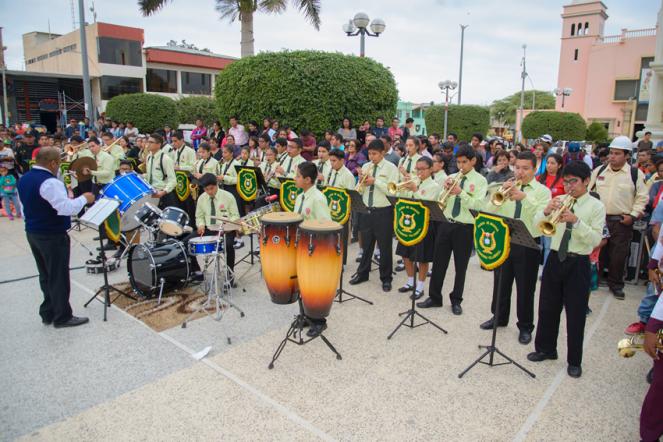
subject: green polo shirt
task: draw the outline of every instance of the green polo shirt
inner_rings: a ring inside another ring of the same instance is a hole
[[[546,207],[550,201],[551,197],[551,193],[549,189],[534,179],[522,187],[522,191],[527,195],[521,202],[522,204],[520,218],[526,226],[531,235],[536,238],[542,235],[534,219],[535,215]],[[485,204],[484,211],[507,217],[514,218],[516,206],[516,202],[510,199],[506,199],[502,206],[498,207],[492,204],[489,198]]]
[[[363,202],[367,207],[371,207],[369,204],[369,199],[371,187],[373,187],[373,203],[372,207],[377,208],[387,207],[391,205],[387,198],[388,192],[388,183],[392,182],[397,183],[401,177],[397,166],[383,158],[377,166],[377,170],[375,173],[375,184],[372,186],[365,185],[362,195]],[[365,175],[373,176],[374,163],[369,161],[362,166],[362,170]]]
[[[191,148],[185,145],[184,145],[178,149],[172,149],[169,153],[169,155],[173,161],[175,169],[190,172],[194,172],[194,165],[196,162],[196,155],[195,151]]]
[[[235,185],[237,181],[237,173],[235,167],[240,163],[233,159],[229,162],[222,162],[218,163],[217,175],[223,175],[223,184],[228,185]]]
[[[192,170],[193,173],[198,173],[202,174],[209,173],[216,174],[218,166],[218,162],[215,158],[211,157],[206,160],[201,159],[195,162],[194,166]]]
[[[94,157],[97,163],[97,170],[91,171],[94,181],[99,184],[108,184],[114,179],[115,175],[115,160],[108,152],[101,151]]]
[[[417,152],[413,155],[404,157],[399,160],[398,168],[400,173],[400,168],[403,167],[406,171],[408,173],[412,175],[416,175],[416,163],[421,156]],[[399,179],[403,180],[405,179],[403,174],[401,174]]]
[[[272,177],[267,183],[268,187],[276,188],[276,189],[280,188],[280,183],[276,177],[276,174],[274,173],[275,169],[279,167],[279,163],[276,161],[270,164],[266,161],[262,161],[260,165],[261,170],[264,178],[268,178],[268,175],[272,175]]]
[[[312,186],[305,192],[297,196],[293,212],[296,213],[301,214],[305,220],[331,220],[330,211],[327,200],[323,193],[315,186]]]
[[[236,201],[232,194],[222,189],[218,189],[214,199],[214,204],[216,208],[216,216],[220,216],[235,221],[239,219],[240,217]],[[213,224],[211,218],[211,209],[212,201],[210,196],[205,192],[198,197],[196,204],[196,227],[209,227],[214,224],[219,225],[222,223],[218,220]]]
[[[402,196],[407,198],[424,200],[435,201],[439,199],[439,196],[443,188],[438,184],[430,177],[419,183],[416,191],[405,191]]]
[[[313,161],[318,171],[318,173],[322,173],[323,177],[327,177],[327,176],[331,169],[331,165],[329,160],[328,159],[322,163],[320,159],[317,159]],[[324,182],[320,182],[319,184],[325,184]]]
[[[114,170],[118,170],[119,169],[120,161],[124,159],[125,159],[125,153],[123,147],[118,144],[116,144],[111,147],[109,154],[113,157],[114,161]]]
[[[301,163],[307,161],[300,155],[293,157],[287,156],[281,163],[284,170],[284,177],[294,179],[297,171],[297,166]]]
[[[457,195],[449,195],[444,212],[445,217],[451,220],[467,224],[474,224],[474,218],[470,212],[470,209],[475,210],[479,210],[483,209],[487,186],[487,180],[480,174],[473,169],[465,175],[465,182],[462,191]],[[454,203],[458,197],[461,202],[459,215],[453,218],[452,214]],[[462,172],[458,172],[449,176],[453,179],[457,174]]]
[[[444,185],[448,177],[446,173],[442,170],[434,174],[433,178],[438,184],[444,188]]]
[[[146,163],[146,170],[145,179],[158,191],[164,191],[168,193],[174,190],[177,184],[173,161],[169,156],[160,149],[156,154],[148,153],[145,163]]]
[[[330,187],[334,187],[344,189],[354,189],[356,186],[356,180],[354,176],[350,170],[347,167],[343,166],[338,170],[334,170],[330,168],[327,175],[325,175],[325,184]]]

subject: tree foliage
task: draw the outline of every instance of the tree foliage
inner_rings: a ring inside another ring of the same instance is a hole
[[[181,124],[194,124],[197,119],[202,119],[207,126],[210,126],[214,121],[218,119],[218,114],[215,102],[213,98],[204,96],[192,96],[188,97],[184,97],[176,101],[178,119]]]
[[[578,113],[549,111],[537,111],[529,114],[524,118],[522,126],[522,131],[525,138],[532,139],[537,138],[545,134],[550,134],[554,140],[582,140],[585,138],[587,127],[584,119]]]
[[[398,94],[393,76],[389,70],[372,59],[317,51],[286,51],[271,53],[262,53],[256,56],[242,59],[231,64],[217,75],[215,90],[216,103],[222,121],[227,121],[231,115],[237,115],[241,121],[255,120],[259,121],[266,117],[277,118],[282,125],[288,125],[297,130],[308,129],[320,136],[327,129],[337,130],[345,116],[356,122],[366,119],[374,121],[379,115],[387,119],[395,114]]]
[[[490,114],[488,108],[474,105],[450,105],[448,112],[448,127],[447,132],[455,132],[458,136],[460,140],[465,140],[469,141],[474,133],[486,134],[490,126]],[[426,109],[425,118],[427,133],[438,133],[442,135],[444,131],[444,105],[435,105]]]
[[[109,100],[105,110],[107,116],[113,120],[124,122],[131,121],[138,128],[141,133],[150,133],[167,125],[174,128],[178,127],[177,109],[175,101],[167,97],[153,94],[139,93],[133,94],[125,94],[116,96]]]
[[[608,131],[602,123],[595,121],[588,125],[585,138],[586,141],[594,143],[604,143],[608,141],[609,135]]]
[[[491,116],[503,123],[510,126],[515,125],[516,121],[517,110],[520,108],[521,95],[520,91],[496,101],[490,105]],[[535,90],[531,90],[524,93],[524,105],[525,109],[531,109],[534,98],[535,108],[540,110],[555,109],[555,98],[553,94],[547,91]]]

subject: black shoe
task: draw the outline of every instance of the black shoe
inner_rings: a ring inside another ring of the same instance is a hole
[[[318,336],[327,328],[327,324],[325,323],[312,323],[310,326],[308,333],[307,331],[307,336],[312,338]]]
[[[53,321],[51,320],[53,319],[46,319],[42,318],[42,324],[47,325],[51,325]]]
[[[354,243],[358,242],[358,238],[359,237],[353,236],[350,241],[350,243]]]
[[[358,275],[357,275],[350,279],[349,284],[352,285],[356,285],[366,281],[368,281],[368,277],[361,277]]]
[[[415,293],[410,295],[410,299],[418,300],[419,299],[424,296],[424,291],[422,290],[420,291],[415,291]]]
[[[460,304],[452,304],[451,308],[454,315],[461,315],[463,310]]]
[[[391,282],[383,282],[382,284],[382,288],[384,292],[389,292],[392,290],[392,286]]]
[[[494,326],[494,317],[492,317],[492,318],[480,324],[480,328],[483,330],[492,330]],[[499,324],[498,327],[506,327],[507,324]]]
[[[414,287],[408,284],[407,284],[403,286],[399,288],[398,287],[398,292],[401,293],[403,293],[412,292],[412,291]]]
[[[610,289],[610,290],[615,298],[619,300],[623,300],[625,299],[625,295],[623,289],[621,288],[613,288],[615,289]]]
[[[98,241],[101,239],[99,238],[101,237],[97,236],[93,238],[93,241]]]
[[[420,308],[425,308],[442,307],[442,303],[434,300],[430,297],[425,300],[426,301],[419,302],[415,305]]]
[[[526,330],[520,330],[519,335],[518,342],[524,345],[525,345],[530,343],[532,338],[531,334],[532,333]]]
[[[405,270],[405,265],[402,263],[398,264],[397,264],[395,268],[395,271],[400,272],[404,270]]]
[[[554,360],[558,359],[558,356],[556,351],[550,354],[536,351],[528,354],[527,357],[528,360],[534,362],[539,362],[550,359],[550,360]]]
[[[70,319],[64,322],[60,323],[54,323],[54,328],[74,327],[85,324],[89,322],[89,318],[85,317],[80,317],[72,316]]]
[[[197,271],[193,273],[192,274],[190,278],[192,281],[202,282],[204,280],[204,276],[203,272],[199,271]]]
[[[243,241],[238,241],[236,240],[233,245],[234,249],[239,249],[245,246]]]
[[[647,384],[651,384],[653,380],[653,368],[651,368],[647,374],[646,377],[646,381],[649,383]]]
[[[112,251],[117,249],[117,248],[114,243],[110,242],[107,242],[103,247],[104,252],[105,251]],[[102,248],[101,247],[97,247],[97,250],[101,252]]]
[[[355,260],[356,263],[360,263],[362,259],[362,256],[358,256]]]
[[[570,377],[577,378],[581,377],[582,373],[582,369],[581,366],[568,365],[567,369],[567,373]]]

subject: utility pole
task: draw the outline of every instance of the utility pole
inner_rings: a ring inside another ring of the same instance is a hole
[[[525,97],[524,93],[525,87],[525,80],[527,76],[526,67],[526,49],[527,45],[525,44],[522,46],[523,50],[523,56],[521,64],[522,66],[522,70],[521,77],[522,81],[521,90],[520,111],[519,120],[519,128],[517,140],[522,142],[523,138],[522,133],[522,127],[524,107],[524,103]]]
[[[461,103],[462,86],[463,68],[464,43],[464,35],[465,29],[470,25],[461,25],[461,38],[460,61],[459,75],[458,88],[458,105],[462,104]]]
[[[4,54],[6,48],[3,44],[2,35],[2,27],[0,27],[0,67],[2,70],[2,81],[3,99],[2,122],[6,126],[4,127],[9,127],[9,120],[7,95],[6,80],[6,66]]]
[[[81,46],[82,67],[83,83],[85,107],[86,110],[85,115],[93,122],[95,118],[94,106],[92,101],[88,63],[88,58],[86,34],[85,9],[84,0],[78,0],[79,12],[79,26]]]

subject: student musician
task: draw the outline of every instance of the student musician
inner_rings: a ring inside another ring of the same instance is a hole
[[[171,135],[172,145],[173,148],[170,152],[171,159],[173,160],[175,170],[185,171],[191,173],[193,172],[196,161],[196,152],[190,147],[186,145],[182,132],[178,130]]]
[[[115,178],[115,159],[101,148],[101,144],[96,137],[93,137],[88,140],[88,144],[90,151],[94,158],[97,164],[97,170],[91,170],[85,167],[82,171],[83,175],[92,175],[92,181],[93,183],[92,190],[95,196],[98,196],[101,189]]]
[[[411,178],[411,174],[414,172],[416,163],[421,156],[418,152],[420,145],[420,140],[413,136],[407,138],[405,142],[406,154],[404,157],[399,160],[398,166],[400,174],[400,178],[399,182],[407,181]]]
[[[244,201],[239,196],[236,190],[237,177],[237,173],[235,166],[239,165],[238,161],[234,159],[234,146],[227,144],[222,147],[222,162],[219,162],[216,174],[219,186],[234,196],[240,215],[241,216],[245,215]],[[240,248],[243,246],[243,242],[239,239],[235,237],[235,247]]]
[[[505,327],[509,321],[512,288],[514,279],[516,283],[519,342],[525,345],[531,341],[531,334],[534,329],[534,300],[541,250],[511,243],[510,253],[507,259],[494,273],[493,297],[491,312],[495,315],[496,298],[500,297],[499,323],[495,324],[495,316],[480,325],[480,329],[491,330],[494,326]],[[488,199],[484,210],[502,216],[521,220],[538,243],[541,231],[534,222],[535,215],[547,206],[551,198],[551,191],[535,179],[537,157],[532,152],[526,151],[518,154],[515,166],[515,177],[502,184],[504,199],[502,206],[493,205],[494,198]],[[501,279],[501,286],[497,285]]]
[[[153,196],[160,199],[159,204],[160,209],[171,206],[177,206],[177,196],[173,193],[176,186],[176,178],[173,160],[166,153],[162,151],[163,137],[156,133],[149,136],[147,143],[147,153],[145,161],[146,167],[145,179],[155,188],[156,192]]]
[[[325,178],[328,174],[331,168],[329,161],[330,144],[324,140],[318,143],[317,154],[318,158],[313,161],[318,171],[317,184],[320,185],[325,185]]]
[[[444,212],[447,222],[442,222],[437,230],[432,275],[429,286],[429,296],[426,300],[416,304],[421,308],[441,307],[443,303],[442,290],[444,280],[452,253],[454,258],[455,275],[453,291],[449,294],[453,315],[462,315],[462,301],[467,268],[473,245],[473,236],[474,218],[469,209],[478,210],[483,208],[487,185],[486,179],[475,170],[476,159],[475,152],[470,146],[464,146],[459,148],[456,154],[456,161],[459,172],[450,176],[445,183],[445,189],[449,195],[446,200],[446,206]],[[457,175],[462,173],[462,179]],[[460,178],[457,185],[456,178]]]
[[[277,150],[273,147],[268,147],[265,152],[265,160],[260,165],[263,176],[267,183],[267,191],[268,195],[279,195],[280,183],[277,178],[276,169],[280,166],[276,159],[277,155]]]
[[[298,165],[306,160],[301,155],[301,151],[303,147],[302,141],[298,138],[296,138],[287,141],[287,157],[282,160],[279,160],[280,165],[277,169],[277,173],[284,177],[293,179],[295,177]],[[277,144],[278,146],[278,139]]]
[[[548,359],[557,359],[557,340],[562,309],[566,309],[567,339],[567,372],[569,376],[576,378],[581,376],[584,332],[590,287],[591,275],[589,256],[593,249],[598,246],[603,237],[606,210],[603,203],[587,193],[591,171],[588,165],[582,161],[570,161],[562,171],[565,193],[576,199],[571,209],[567,208],[562,212],[551,242],[551,251],[543,270],[538,313],[538,323],[535,340],[535,351],[527,355],[528,361],[539,362]],[[544,209],[539,211],[534,219],[535,225],[547,218],[562,205],[563,196],[551,200]]]
[[[392,248],[393,224],[393,209],[387,197],[388,191],[387,183],[398,182],[399,178],[398,168],[393,164],[385,160],[384,155],[385,146],[381,140],[372,140],[368,146],[369,161],[363,165],[359,171],[360,181],[364,184],[359,186],[363,201],[369,212],[361,215],[360,222],[360,231],[362,239],[362,257],[356,275],[349,281],[352,286],[368,280],[373,252],[376,242],[380,250],[379,269],[383,292],[391,292],[392,284],[392,269],[393,265]]]
[[[104,132],[100,135],[103,142],[103,149],[107,152],[113,157],[114,161],[114,171],[119,170],[120,161],[125,159],[125,153],[122,147],[118,142],[114,144],[113,135],[108,132]],[[109,150],[106,149],[112,145]]]
[[[218,169],[218,164],[217,160],[213,158],[211,151],[211,146],[205,142],[201,142],[198,148],[198,155],[201,158],[194,163],[192,174],[194,178],[199,179],[206,173],[215,173]]]
[[[335,187],[343,189],[353,190],[357,184],[354,176],[350,170],[345,165],[345,152],[339,149],[333,149],[329,154],[329,169],[323,182],[330,187]]]
[[[399,242],[396,249],[396,255],[403,257],[408,282],[397,290],[401,293],[411,293],[415,290],[413,297],[419,300],[424,294],[424,286],[430,262],[433,261],[435,249],[435,231],[437,227],[435,221],[430,221],[426,237],[420,242],[413,246],[405,246]],[[407,198],[432,201],[437,201],[442,190],[441,186],[432,179],[432,169],[433,163],[431,158],[420,156],[415,164],[417,176],[418,180],[414,180],[406,185],[405,190],[399,195]],[[418,275],[415,288],[415,262],[418,268]]]

